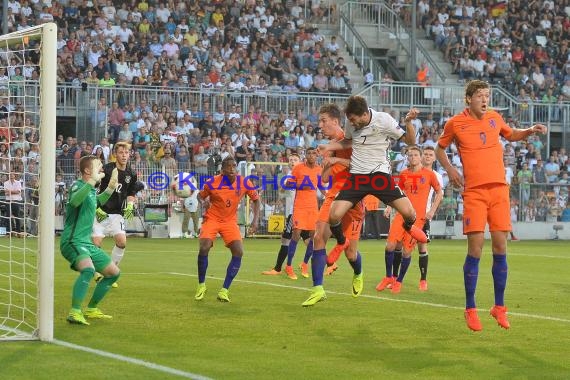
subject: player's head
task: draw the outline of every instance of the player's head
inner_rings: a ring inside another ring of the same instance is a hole
[[[422,153],[420,148],[416,145],[410,145],[412,146],[408,146],[406,154],[407,154],[409,165],[412,167],[416,167],[421,165],[421,159]]]
[[[364,97],[356,95],[354,96],[350,96],[344,109],[345,114],[350,123],[357,129],[359,129],[369,124],[370,118],[368,105]]]
[[[465,102],[469,108],[472,115],[477,118],[481,118],[482,116],[487,110],[489,106],[490,96],[490,86],[487,82],[480,80],[472,80],[466,85],[465,94]]]
[[[81,158],[79,168],[82,175],[91,175],[93,171],[97,171],[97,172],[101,171],[102,168],[102,164],[100,160],[96,156],[92,155],[88,155]]]
[[[422,163],[424,167],[431,168],[436,159],[434,147],[430,146],[425,146],[423,147],[422,158]]]
[[[113,148],[113,151],[116,158],[117,163],[121,168],[125,167],[130,158],[131,145],[126,142],[122,141],[116,143]]]
[[[317,151],[315,148],[311,147],[308,147],[305,154],[306,160],[306,162],[311,165],[315,164],[317,159]]]
[[[226,176],[231,180],[235,179],[237,172],[237,164],[235,158],[231,156],[228,156],[222,160],[221,167],[221,171],[222,175]]]
[[[289,154],[288,159],[289,166],[291,169],[301,162],[301,159],[298,153],[293,152]]]
[[[329,103],[324,105],[320,107],[319,112],[319,127],[323,133],[327,138],[334,138],[335,136],[341,128],[341,122],[342,114],[341,110],[337,105],[333,103]]]

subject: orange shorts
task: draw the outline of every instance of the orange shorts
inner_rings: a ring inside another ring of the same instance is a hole
[[[363,202],[359,202],[345,214],[342,220],[343,232],[345,236],[348,240],[357,241],[360,239],[361,231],[363,222],[364,214]]]
[[[316,209],[310,209],[304,208],[306,209],[294,209],[292,217],[293,223],[293,228],[301,230],[314,231],[316,228],[316,224],[318,216],[318,213]]]
[[[241,232],[240,234],[239,226],[234,222],[230,222],[222,223],[215,220],[205,220],[201,227],[201,231],[199,237],[201,239],[209,239],[215,242],[218,232],[223,239],[226,246],[228,246],[231,242],[236,241],[242,241]]]
[[[512,231],[512,226],[510,216],[510,207],[509,186],[505,184],[490,184],[465,190],[462,195],[464,204],[463,225],[463,233],[466,234],[473,232],[484,232],[486,224],[489,223],[489,231]]]
[[[359,240],[364,216],[364,210],[363,203],[359,202],[351,209],[345,215],[342,220],[343,232],[346,238],[350,240]],[[329,223],[329,215],[330,207],[335,197],[326,197],[319,210],[318,221]]]
[[[403,249],[406,252],[412,252],[415,248],[417,241],[404,229],[403,225],[404,221],[401,214],[397,213],[390,226],[389,233],[387,238],[387,242],[396,243],[401,241]],[[414,225],[422,230],[426,220],[425,218],[417,218]]]

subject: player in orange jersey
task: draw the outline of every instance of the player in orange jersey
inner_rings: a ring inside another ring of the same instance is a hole
[[[475,295],[480,259],[484,243],[484,231],[487,223],[491,236],[493,259],[492,273],[494,282],[495,304],[491,310],[491,314],[502,328],[510,328],[504,304],[504,293],[506,285],[508,268],[506,259],[507,235],[511,230],[509,188],[505,180],[503,158],[503,149],[500,139],[500,135],[509,141],[518,141],[537,133],[546,134],[548,128],[540,123],[526,129],[512,128],[506,124],[501,115],[489,107],[491,92],[489,83],[479,80],[473,80],[466,85],[465,94],[466,109],[446,122],[443,133],[440,137],[436,149],[436,157],[448,174],[450,182],[453,186],[465,188],[462,195],[464,200],[463,231],[468,240],[467,256],[463,267],[466,298],[465,316],[468,328],[474,331],[480,331],[482,326],[478,316],[475,301]],[[463,166],[463,177],[452,165],[445,151],[452,142],[457,146]]]
[[[288,256],[288,248],[292,237],[293,229],[293,223],[292,214],[289,214],[286,219],[283,232],[281,236],[281,245],[277,255],[275,266],[271,269],[262,272],[263,275],[280,275],[282,270],[282,266]],[[300,156],[296,153],[291,153],[288,158],[289,166],[289,170],[301,162]],[[309,235],[309,231],[303,230],[300,234],[300,236],[307,245],[311,242],[311,236]],[[302,274],[304,277],[308,277],[308,273],[306,267],[306,265],[303,261],[302,266]],[[294,195],[295,189],[280,189],[280,191],[292,191]],[[285,209],[290,209],[286,201]]]
[[[442,188],[434,172],[430,169],[424,168],[422,164],[422,153],[420,148],[416,146],[409,146],[407,150],[407,155],[409,164],[409,168],[404,170],[400,173],[400,180],[398,185],[410,200],[416,212],[416,221],[415,225],[419,228],[423,228],[426,221],[426,209],[431,188],[438,193],[438,205],[443,195]],[[403,227],[403,217],[398,213],[391,224],[385,251],[386,276],[378,285],[376,289],[380,291],[391,285],[392,293],[398,294],[401,290],[403,280],[411,261],[411,255],[415,247],[417,242]],[[402,244],[402,259],[398,277],[394,278],[392,274],[393,258],[394,252],[399,242]]]
[[[317,159],[317,150],[309,147],[306,151],[306,158],[304,163],[300,163],[294,166],[290,177],[286,180],[285,185],[296,190],[292,216],[293,226],[292,236],[288,247],[287,264],[285,270],[288,277],[296,281],[297,277],[292,266],[292,261],[294,257],[297,245],[303,231],[309,231],[310,239],[307,246],[302,268],[303,275],[308,277],[307,268],[307,264],[312,254],[313,248],[313,244],[312,239],[314,235],[318,209],[317,191],[322,173],[322,168],[316,163]]]
[[[203,188],[198,195],[198,199],[206,210],[199,238],[198,271],[198,278],[199,282],[195,296],[195,300],[202,300],[206,292],[205,278],[208,265],[208,255],[219,232],[226,246],[231,250],[232,257],[228,266],[226,275],[222,289],[218,292],[217,299],[223,302],[230,302],[228,289],[239,270],[243,254],[243,244],[237,221],[237,211],[240,200],[246,195],[253,201],[253,220],[249,230],[251,234],[255,233],[259,218],[259,196],[253,184],[244,178],[236,175],[237,171],[236,161],[231,155],[222,160],[221,174],[214,177],[212,181],[204,183]]]
[[[323,286],[323,272],[327,264],[333,264],[343,250],[338,250],[336,257],[326,257],[326,243],[331,234],[328,222],[329,218],[330,207],[339,191],[344,185],[346,178],[338,174],[347,173],[347,169],[350,163],[351,147],[343,150],[337,150],[334,156],[326,156],[323,161],[324,166],[323,177],[329,184],[329,189],[319,212],[314,239],[314,249],[311,264],[313,283],[311,295],[302,305],[311,306],[327,298]],[[350,242],[345,251],[346,256],[354,271],[352,293],[354,297],[361,294],[363,287],[363,280],[361,256],[357,250],[357,246],[364,216],[363,202],[359,202],[343,216],[342,222],[343,232]],[[319,126],[326,137],[333,141],[340,141],[344,139],[344,134],[341,128],[341,118],[342,114],[340,108],[334,104],[326,104],[319,109]]]

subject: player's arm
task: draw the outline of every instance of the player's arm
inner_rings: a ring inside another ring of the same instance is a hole
[[[326,144],[319,145],[317,148],[318,152],[322,155],[327,152],[332,151],[343,150],[352,147],[352,139],[343,138],[345,139],[338,141],[332,141]]]
[[[512,128],[510,134],[504,134],[503,136],[509,141],[518,141],[523,140],[532,135],[537,133],[546,134],[547,132],[547,127],[541,124],[536,124],[531,127],[524,129]]]
[[[94,187],[91,183],[85,183],[81,185],[77,183],[72,186],[71,190],[71,194],[69,198],[69,202],[73,208],[77,208],[83,203]]]
[[[97,195],[97,201],[99,205],[104,205],[110,198],[114,192],[118,184],[118,169],[114,168],[111,172],[110,178],[108,180],[106,184],[105,190]],[[105,188],[104,187],[102,182],[99,189]],[[107,178],[106,175],[102,181]]]
[[[420,111],[413,107],[406,115],[405,120],[406,133],[401,137],[403,137],[402,141],[408,145],[414,145],[416,142],[416,133],[415,128],[412,122],[418,115]]]
[[[435,154],[438,161],[446,171],[448,174],[449,180],[452,185],[458,187],[462,187],[464,183],[464,180],[462,176],[452,164],[447,155],[445,150],[452,142],[455,138],[455,135],[453,125],[453,118],[446,122],[443,133],[438,140],[435,150]]]
[[[432,220],[443,198],[444,193],[442,188],[441,187],[435,192],[435,196],[429,211],[427,212],[426,217],[428,220]]]

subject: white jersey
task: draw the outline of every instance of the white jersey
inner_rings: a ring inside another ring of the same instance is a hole
[[[368,174],[378,172],[382,172],[387,174],[391,173],[391,166],[389,156],[390,138],[400,139],[405,133],[396,120],[389,114],[384,112],[378,112],[370,108],[371,119],[368,125],[356,131],[350,123],[345,130],[345,139],[352,139],[352,153],[350,165],[350,173],[357,174]]]
[[[435,190],[431,187],[429,192],[428,199],[426,207],[426,213],[430,210],[432,205],[435,192]],[[439,183],[442,190],[444,189],[443,179],[442,175],[437,171],[433,170],[434,173]]]

